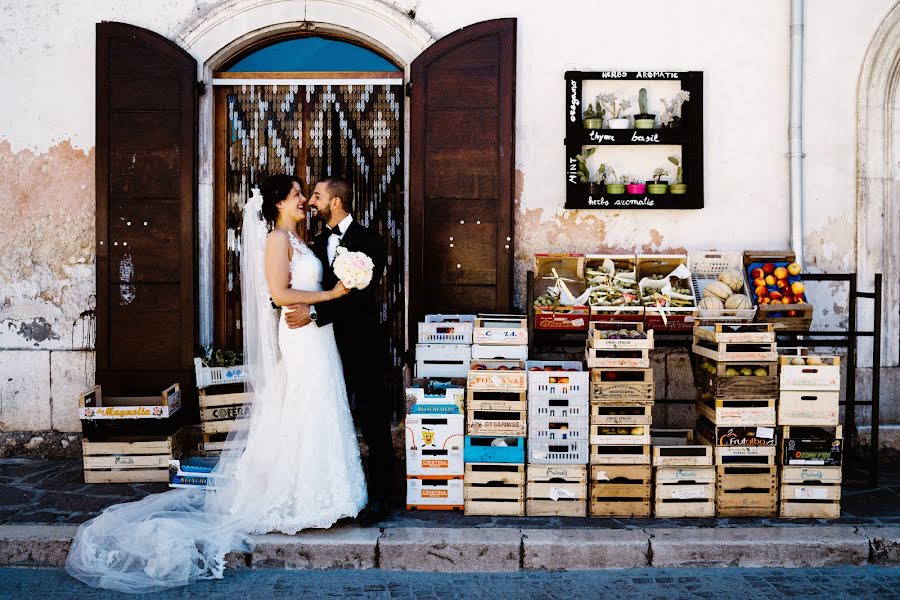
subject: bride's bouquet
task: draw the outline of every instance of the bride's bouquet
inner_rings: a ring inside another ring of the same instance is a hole
[[[343,247],[338,247],[335,258],[332,265],[334,273],[343,283],[347,288],[363,289],[367,287],[371,281],[373,276],[374,264],[370,257],[361,252],[350,251]]]

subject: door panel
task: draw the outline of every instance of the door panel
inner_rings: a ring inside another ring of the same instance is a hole
[[[513,250],[514,109],[515,105],[516,19],[501,19],[472,25],[446,36],[422,53],[411,65],[410,236],[410,296],[409,325],[412,331],[427,312],[506,312],[510,311]]]
[[[194,389],[192,360],[197,350],[195,283],[196,130],[197,116],[196,79],[197,65],[193,58],[174,43],[150,31],[122,23],[98,23],[96,30],[97,52],[96,101],[97,151],[96,168],[97,248],[97,380],[107,394],[155,394],[177,381],[188,399]]]

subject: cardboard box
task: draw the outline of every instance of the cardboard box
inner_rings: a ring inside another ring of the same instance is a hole
[[[434,510],[462,510],[464,506],[463,483],[463,475],[458,476],[449,476],[407,477],[407,509]]]

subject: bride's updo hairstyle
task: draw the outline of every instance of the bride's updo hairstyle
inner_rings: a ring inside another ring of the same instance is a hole
[[[271,176],[264,180],[260,187],[260,192],[263,198],[262,209],[262,214],[264,219],[271,224],[278,218],[278,210],[277,203],[285,200],[291,191],[294,182],[300,183],[302,189],[303,182],[299,177],[283,174],[278,174]]]

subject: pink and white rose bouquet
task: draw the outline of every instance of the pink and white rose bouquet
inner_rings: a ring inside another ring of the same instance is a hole
[[[365,254],[361,252],[350,251],[340,245],[337,249],[335,258],[332,265],[334,272],[343,283],[345,287],[352,289],[363,289],[367,287],[372,280],[374,267],[373,261]]]

